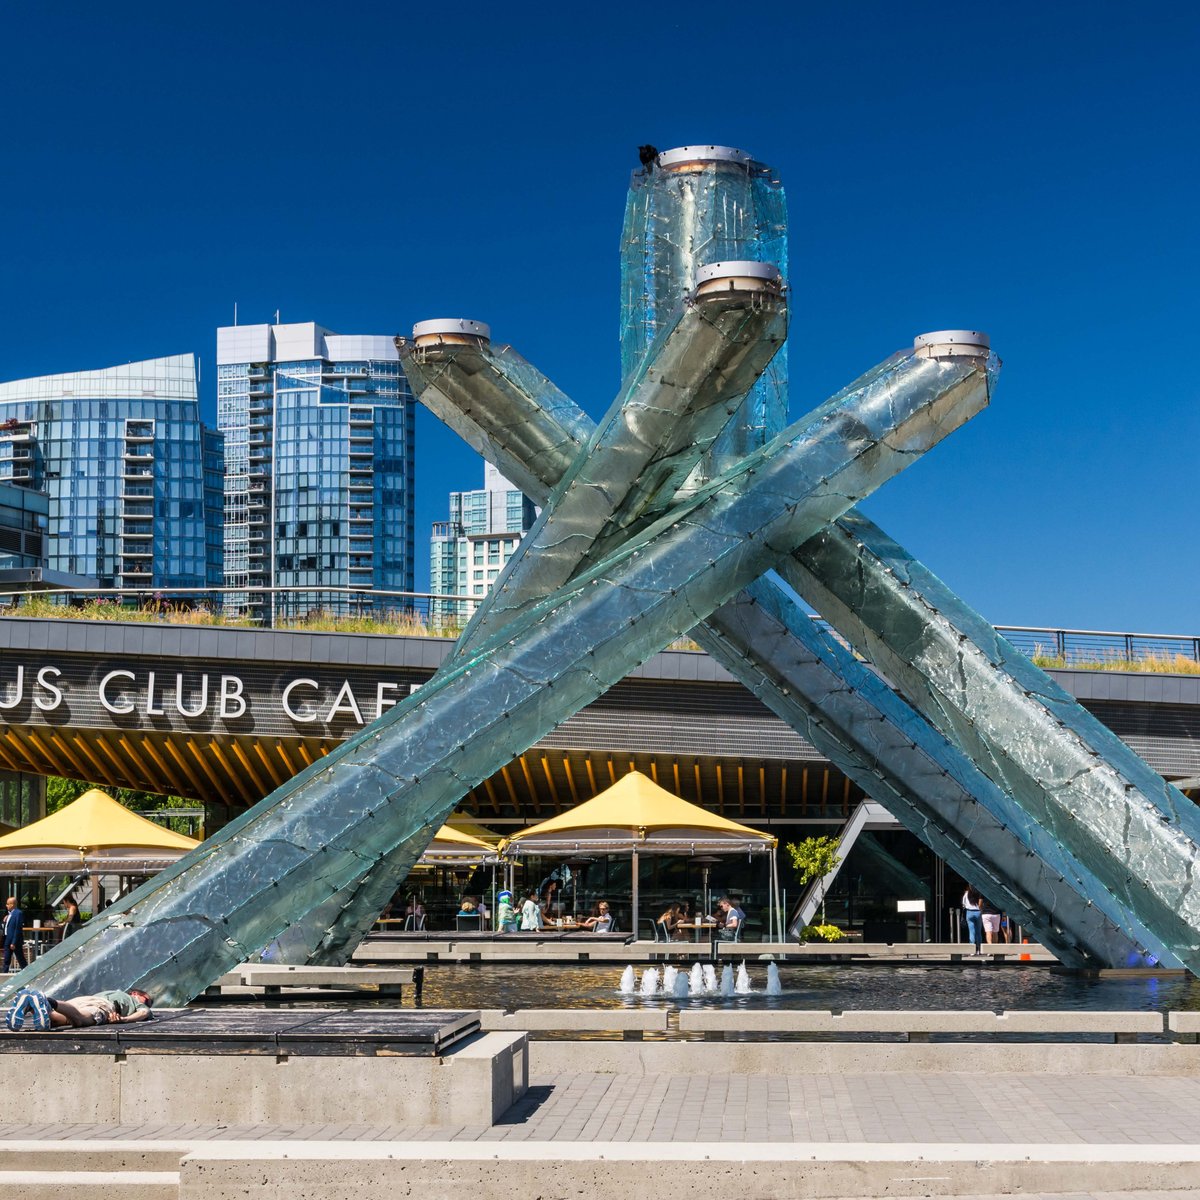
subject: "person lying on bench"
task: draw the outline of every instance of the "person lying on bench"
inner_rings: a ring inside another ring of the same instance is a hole
[[[147,993],[138,989],[127,991],[115,990],[58,1000],[48,997],[51,1008],[50,1021],[52,1027],[70,1026],[79,1027],[117,1023],[129,1023],[151,1019],[152,1013],[151,1008],[153,1001]]]

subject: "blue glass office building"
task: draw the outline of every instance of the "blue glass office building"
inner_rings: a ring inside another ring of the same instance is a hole
[[[371,591],[413,591],[413,458],[414,424],[413,400],[392,337],[337,335],[313,323],[224,327],[218,330],[218,425],[225,438],[225,582],[232,590],[228,604],[264,617],[313,611],[354,612],[398,607],[397,599],[370,597]]]
[[[59,374],[0,384],[0,480],[45,492],[48,498],[45,557],[48,570],[93,579],[102,587],[145,589],[202,588],[220,585],[220,573],[206,551],[206,520],[211,533],[217,514],[211,489],[206,499],[196,365],[193,355],[177,355],[100,370]]]

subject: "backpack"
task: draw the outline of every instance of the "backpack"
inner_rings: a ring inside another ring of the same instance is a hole
[[[23,988],[14,996],[5,1013],[5,1022],[9,1030],[20,1032],[27,1029],[44,1032],[51,1028],[50,1014],[51,1010],[50,1002],[44,993],[31,989]]]

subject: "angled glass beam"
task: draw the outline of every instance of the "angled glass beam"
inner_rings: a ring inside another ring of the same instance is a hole
[[[1181,965],[1174,955],[1118,910],[1114,922],[1091,899],[1095,881],[1064,848],[879,678],[793,603],[782,589],[764,578],[751,585],[691,632],[699,644],[964,877],[970,879],[1069,967]]]
[[[780,574],[903,693],[909,702],[948,737],[957,742],[984,772],[1088,869],[1103,888],[1191,970],[1200,971],[1200,897],[1193,882],[1200,851],[1200,811],[926,569],[860,513],[849,515],[779,564]],[[1108,903],[1098,891],[1096,903]]]
[[[789,596],[779,592],[772,603],[788,616],[788,630],[802,633],[764,653],[723,622],[721,609],[708,623],[718,641],[731,648],[724,664],[784,719],[807,735],[836,765],[882,803],[965,877],[989,880],[997,896],[1010,898],[1012,913],[1024,913],[1028,925],[1070,965],[1127,966],[1153,957],[1166,967],[1180,961],[1097,882],[1096,877],[1038,823],[1030,819],[958,749],[835,642],[822,649],[808,619]],[[472,418],[460,428],[469,443],[482,451],[497,444],[488,424],[503,426],[509,415],[504,408],[471,403]],[[543,500],[572,462],[569,454],[541,458],[534,500]],[[813,729],[811,711],[825,694],[839,696],[848,715]],[[456,393],[470,395],[473,370],[460,372],[452,361],[445,363],[446,377],[457,378]],[[548,415],[525,411],[521,418],[546,424],[539,437],[562,444]],[[776,678],[779,663],[795,661],[799,676],[783,682]],[[843,390],[847,394],[884,371],[886,362]],[[424,402],[428,387],[410,371],[418,397]],[[501,453],[495,464],[506,474],[516,466]],[[721,648],[708,642],[699,627],[694,633],[715,654]],[[865,734],[865,747],[855,739]]]
[[[530,382],[537,379],[537,370],[520,358],[520,372],[506,393],[502,380],[516,353],[507,346],[494,359],[479,322],[461,322],[478,332],[469,340],[456,335],[400,347],[404,368],[416,395],[442,415],[457,407],[454,427],[508,478],[522,477],[532,481],[528,493],[539,503],[548,502],[577,464],[568,430],[556,428],[552,409],[569,402],[556,390],[546,411],[539,411]],[[312,919],[295,925],[270,948],[273,960],[298,963],[335,961],[352,930],[369,927],[408,868],[399,862],[383,861],[372,873],[333,896]],[[670,447],[670,453],[642,453],[668,468],[648,472],[625,495],[601,506],[592,527],[615,533],[640,530],[671,503],[675,487],[686,478],[711,442],[694,431],[690,413],[675,429],[665,422],[657,426],[661,446]],[[875,404],[886,404],[890,394],[901,395],[920,378],[931,380],[943,375],[942,387],[968,386],[989,395],[996,363],[965,358],[954,368],[945,363],[936,370],[913,352],[898,352],[828,400],[826,408],[873,395]],[[523,435],[540,447],[556,447],[554,452],[541,451],[535,463],[520,462],[510,428],[533,424]],[[594,561],[601,551],[576,538],[573,571],[581,560]],[[476,642],[477,630],[469,627],[460,640],[458,653],[467,653]],[[579,430],[589,419],[581,414],[571,432]]]
[[[904,468],[986,404],[986,390],[954,370],[914,371],[914,385],[906,394],[874,393],[818,409],[544,602],[445,675],[440,676],[243,815],[172,868],[158,875],[3,986],[6,994],[30,984],[57,995],[137,984],[165,1003],[182,1003],[367,874],[362,892],[383,903],[382,882],[371,868],[385,859],[408,866],[463,795],[760,575],[768,566]],[[347,955],[373,921],[378,909],[364,911],[360,927],[340,926],[330,951]]]
[[[747,262],[723,266],[707,273],[700,289],[685,302],[657,338],[546,501],[539,516],[472,617],[455,653],[503,627],[571,577],[620,510],[627,524],[641,514],[658,494],[672,495],[739,408],[744,397],[782,345],[787,335],[787,310],[777,269]]]
[[[422,383],[425,407],[495,464],[503,463],[502,474],[515,486],[533,498],[543,494],[543,477],[550,472],[561,478],[560,462],[573,460],[593,432],[593,421],[546,377],[509,346],[489,344],[490,330],[476,321],[424,322],[439,327],[423,333],[418,342],[396,338],[405,369]],[[505,413],[504,421],[493,419],[495,413]]]

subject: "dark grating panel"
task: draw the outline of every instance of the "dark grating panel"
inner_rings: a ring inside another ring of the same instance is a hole
[[[5,1029],[0,1037],[0,1053],[175,1053],[195,1055],[266,1054],[364,1056],[385,1055],[437,1056],[479,1030],[479,1012],[463,1011],[420,1012],[382,1009],[297,1009],[286,1011],[243,1008],[165,1010],[151,1021],[40,1033],[11,1033]]]

